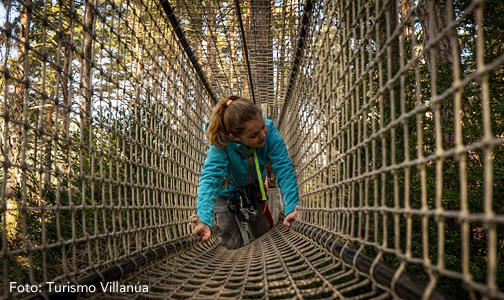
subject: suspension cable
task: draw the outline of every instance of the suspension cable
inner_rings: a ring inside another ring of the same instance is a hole
[[[255,96],[252,77],[250,64],[247,45],[246,42],[245,32],[242,19],[239,0],[235,0],[234,2],[235,4],[235,8],[239,23],[242,41],[245,54],[248,73],[250,89],[252,95],[253,103],[256,104]]]
[[[180,25],[178,18],[175,16],[174,11],[168,0],[160,0],[160,4],[161,4],[175,32],[184,51],[188,57],[205,88],[215,104],[219,101],[218,100],[213,91],[204,73],[202,68],[197,59],[187,39],[183,30]]]

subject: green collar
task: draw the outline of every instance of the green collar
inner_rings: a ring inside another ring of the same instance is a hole
[[[250,148],[245,145],[242,143],[238,141],[236,141],[228,135],[228,140],[234,143],[239,145],[240,147],[240,145],[244,147],[250,155],[253,155],[255,153],[256,149],[254,148]]]

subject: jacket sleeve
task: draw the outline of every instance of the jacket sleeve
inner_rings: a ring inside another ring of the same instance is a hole
[[[299,204],[299,195],[298,191],[297,180],[292,162],[288,154],[284,141],[275,125],[272,123],[268,131],[269,139],[267,153],[270,160],[275,175],[278,180],[278,184],[284,200],[285,215],[287,215],[295,210],[295,206]]]
[[[224,182],[225,171],[229,162],[228,156],[225,149],[220,149],[212,145],[210,145],[207,156],[203,166],[198,189],[197,206],[196,207],[198,218],[212,229],[214,217],[214,210],[218,191]]]

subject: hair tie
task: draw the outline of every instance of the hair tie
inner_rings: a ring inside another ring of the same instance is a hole
[[[232,102],[234,100],[231,100],[227,101],[226,105],[229,106]]]

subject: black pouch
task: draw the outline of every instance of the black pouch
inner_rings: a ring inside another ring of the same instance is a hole
[[[257,217],[257,204],[261,198],[261,194],[259,185],[256,181],[255,183],[241,188],[239,192],[232,194],[227,203],[228,209],[230,212],[235,213],[240,221],[247,222],[254,221]]]

